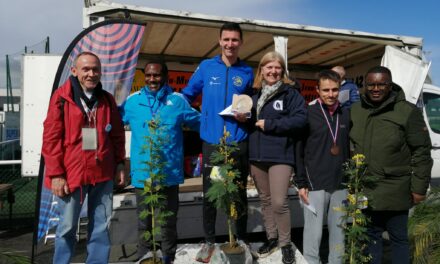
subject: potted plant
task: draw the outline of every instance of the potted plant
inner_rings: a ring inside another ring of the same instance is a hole
[[[217,150],[212,153],[210,160],[214,166],[210,176],[212,184],[207,193],[208,200],[214,203],[217,208],[223,210],[227,217],[227,224],[228,228],[229,242],[224,244],[220,247],[224,253],[228,256],[231,262],[234,255],[244,256],[245,249],[237,243],[232,230],[233,223],[238,217],[237,209],[242,205],[239,196],[239,187],[237,184],[236,179],[240,176],[240,172],[236,169],[233,168],[235,161],[231,154],[238,151],[237,142],[227,143],[227,139],[231,134],[226,130],[217,147]]]
[[[348,192],[346,205],[342,208],[337,209],[344,211],[344,223],[343,227],[345,232],[345,243],[344,262],[352,264],[363,263],[368,263],[372,257],[364,253],[369,239],[367,233],[367,224],[369,220],[365,215],[362,210],[368,207],[368,201],[364,192],[364,188],[365,186],[374,182],[374,177],[368,176],[364,173],[366,172],[365,156],[361,154],[357,154],[344,164],[344,172],[347,178],[347,186]]]
[[[147,206],[147,210],[142,211],[139,217],[143,220],[151,216],[152,222],[151,230],[147,230],[143,235],[145,240],[150,242],[152,247],[152,258],[139,262],[142,264],[154,264],[163,263],[157,252],[157,248],[159,245],[158,239],[161,233],[161,226],[165,224],[167,217],[171,216],[173,213],[165,210],[166,197],[162,192],[166,176],[163,171],[166,163],[161,150],[163,145],[167,143],[167,139],[163,135],[160,120],[158,117],[148,122],[149,135],[145,136],[145,140],[146,144],[142,147],[142,152],[148,153],[150,158],[149,160],[144,162],[145,166],[144,171],[149,174],[149,179],[145,179],[143,192],[142,194],[144,198],[142,202]]]

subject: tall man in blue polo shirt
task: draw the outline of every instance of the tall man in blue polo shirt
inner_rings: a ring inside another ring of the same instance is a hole
[[[243,113],[232,116],[222,116],[218,114],[232,103],[233,94],[246,94],[250,95],[252,91],[253,73],[252,69],[238,58],[238,53],[243,41],[241,27],[235,23],[225,23],[220,30],[219,44],[222,54],[203,61],[196,70],[190,80],[187,87],[181,92],[191,102],[202,92],[202,112],[200,134],[203,144],[203,189],[204,193],[203,208],[203,223],[206,242],[197,256],[197,261],[208,263],[214,248],[215,236],[216,208],[207,198],[206,194],[211,184],[209,176],[212,168],[210,158],[225,130],[230,132],[229,142],[236,141],[241,150],[233,156],[236,161],[236,168],[242,173],[239,181],[241,198],[244,206],[236,223],[236,230],[238,239],[246,239],[247,219],[247,200],[246,191],[247,177],[249,173],[247,157],[248,147],[247,143],[248,133],[246,126],[246,117]]]

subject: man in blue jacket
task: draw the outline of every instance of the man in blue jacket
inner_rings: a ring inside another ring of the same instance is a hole
[[[151,246],[144,238],[144,234],[147,230],[151,230],[151,216],[142,221],[139,216],[142,211],[146,210],[147,206],[140,202],[144,200],[143,190],[145,181],[151,172],[146,163],[151,158],[148,150],[148,143],[145,138],[150,136],[149,126],[158,126],[157,132],[166,139],[166,143],[161,146],[161,150],[165,165],[162,171],[166,174],[164,194],[167,202],[165,210],[170,211],[174,214],[167,218],[167,222],[162,228],[162,234],[163,238],[161,246],[164,263],[173,263],[177,246],[177,235],[176,224],[177,220],[179,184],[183,183],[183,135],[182,126],[185,125],[196,131],[199,131],[200,121],[200,113],[193,109],[181,95],[174,93],[171,87],[167,85],[168,71],[166,64],[162,62],[149,62],[144,69],[146,85],[140,91],[131,95],[124,105],[123,122],[130,127],[132,132],[130,157],[131,161],[131,183],[135,188],[137,202],[138,224],[138,257],[141,259],[148,255]]]
[[[204,193],[203,208],[203,223],[206,241],[196,259],[202,262],[209,262],[214,248],[215,238],[216,208],[206,197],[206,193],[211,185],[210,178],[211,169],[210,158],[225,130],[230,132],[229,142],[237,142],[240,149],[239,153],[235,153],[236,168],[239,169],[241,177],[239,181],[240,189],[240,196],[242,200],[243,206],[236,224],[236,230],[238,239],[246,240],[247,218],[247,203],[246,188],[248,173],[248,163],[247,144],[248,132],[246,126],[246,117],[243,113],[232,116],[220,116],[220,112],[231,105],[233,94],[247,94],[252,94],[253,70],[238,58],[238,53],[243,41],[241,27],[235,23],[225,23],[220,30],[219,44],[222,51],[221,55],[202,61],[191,78],[187,87],[181,92],[191,103],[202,92],[202,113],[200,135],[203,142],[203,189]]]
[[[343,107],[350,108],[352,104],[360,100],[360,97],[358,88],[356,84],[350,81],[345,78],[346,74],[346,72],[343,66],[336,66],[332,68],[332,70],[338,73],[340,77],[341,81],[340,82],[340,90],[338,99],[342,106]]]

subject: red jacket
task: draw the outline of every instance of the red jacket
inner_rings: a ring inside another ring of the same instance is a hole
[[[44,156],[46,168],[45,173],[45,186],[50,189],[51,187],[51,177],[64,175],[67,180],[69,188],[71,192],[83,185],[94,184],[110,180],[113,180],[117,164],[123,162],[125,158],[125,135],[120,115],[113,97],[105,91],[97,98],[98,102],[96,116],[96,123],[98,138],[98,146],[97,150],[82,150],[82,128],[85,124],[83,113],[78,105],[73,100],[72,85],[70,77],[62,86],[55,91],[50,101],[48,112],[44,125],[42,155]],[[110,131],[105,131],[110,129],[109,123],[111,127]]]

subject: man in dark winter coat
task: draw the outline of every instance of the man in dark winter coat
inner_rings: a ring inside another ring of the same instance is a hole
[[[433,163],[430,154],[431,144],[427,128],[420,110],[406,101],[403,89],[393,82],[391,72],[387,67],[378,66],[369,70],[366,75],[365,92],[361,97],[361,102],[354,104],[351,109],[352,126],[350,132],[350,139],[353,144],[355,154],[364,154],[367,167],[367,175],[373,176],[377,178],[373,186],[366,189],[369,205],[366,213],[371,219],[368,228],[370,243],[367,251],[372,257],[372,263],[380,263],[382,254],[382,232],[387,229],[392,245],[392,263],[410,263],[407,231],[408,211],[412,206],[424,200],[430,179],[431,168]]]

